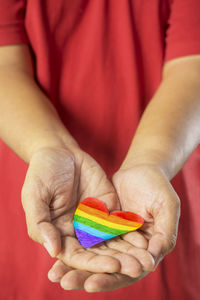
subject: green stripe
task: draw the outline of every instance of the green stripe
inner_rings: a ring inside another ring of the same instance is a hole
[[[101,231],[107,233],[115,235],[119,235],[129,232],[126,230],[121,230],[109,227],[93,221],[91,220],[78,215],[74,215],[74,221],[76,221],[82,224],[84,224],[91,227]]]

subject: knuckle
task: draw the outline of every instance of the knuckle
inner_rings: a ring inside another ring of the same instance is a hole
[[[152,256],[147,250],[141,249],[140,248],[139,256],[138,254],[137,258],[140,262],[142,266],[142,270],[145,271],[149,271],[153,270],[154,266],[155,265],[154,260]]]
[[[180,210],[180,205],[181,205],[179,197],[177,196],[174,201],[174,206],[177,212],[178,211]]]
[[[23,185],[21,192],[21,196],[22,204],[24,205],[26,197],[26,193],[25,188]]]
[[[129,274],[129,276],[133,277],[131,278],[136,278],[140,277],[141,273],[142,275],[143,269],[141,263],[140,263],[137,261],[133,261],[131,262],[127,265],[126,266],[125,271],[126,269],[126,273],[124,274]],[[123,274],[124,269],[120,271],[122,271]]]
[[[133,247],[128,245],[125,247],[125,251],[127,254],[134,255],[135,254],[134,251]]]
[[[25,187],[27,186],[23,186],[21,190],[21,200],[22,206],[25,211],[26,207],[26,203],[28,198],[30,194],[30,190],[29,192],[27,188]]]
[[[173,234],[169,240],[168,242],[166,254],[170,253],[175,247],[176,245],[176,240],[177,238],[176,234]]]
[[[32,230],[28,227],[27,230],[28,236],[32,239],[34,240],[34,235]]]
[[[154,266],[154,261],[152,257],[149,256],[151,255],[147,256],[146,256],[143,262],[143,270],[146,271],[151,271],[153,270],[155,265]]]
[[[138,263],[139,264],[135,265],[134,270],[132,272],[133,276],[132,274],[132,277],[136,278],[140,276],[141,275],[143,270],[142,271],[142,266]]]
[[[28,225],[27,228],[27,233],[28,235],[32,240],[37,242],[38,240],[36,236],[35,231],[31,228],[32,227]]]
[[[173,250],[175,248],[176,242],[176,237],[174,236],[170,241],[170,248],[169,246],[170,250]]]
[[[178,195],[174,195],[176,196],[172,198],[174,199],[170,199],[172,200],[171,203],[171,207],[174,213],[180,215],[180,210],[181,206],[180,197],[179,199]]]

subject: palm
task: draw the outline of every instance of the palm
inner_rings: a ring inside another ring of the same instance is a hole
[[[40,178],[41,186],[46,189],[46,202],[48,203],[50,216],[52,222],[59,230],[62,237],[69,236],[74,237],[75,235],[73,224],[74,213],[80,201],[87,197],[92,196],[100,198],[106,201],[110,209],[117,208],[118,203],[115,192],[111,185],[108,181],[104,172],[94,160],[90,156],[83,152],[79,156],[77,155],[75,160],[73,163],[65,152],[57,152],[53,151],[51,154],[49,151],[50,160],[46,159],[42,164],[46,174],[41,174]],[[37,164],[41,164],[41,163],[37,158]]]
[[[54,193],[51,195],[50,212],[52,222],[59,230],[62,237],[69,237],[67,236],[75,237],[75,233],[73,224],[74,214],[78,205],[84,198],[91,197],[95,197],[105,201],[109,209],[110,210],[119,209],[119,203],[114,189],[108,180],[105,174],[98,164],[88,155],[83,152],[76,156],[75,165],[68,163],[68,159],[64,154],[62,158],[61,153],[54,153],[55,155],[53,162],[51,160],[51,165],[49,166],[54,175],[53,180],[50,178],[45,178],[45,181],[51,183],[50,190]],[[48,166],[46,166],[46,170],[48,171]]]
[[[171,243],[173,247],[176,239],[176,234],[179,215],[179,199],[165,175],[156,166],[139,165],[127,170],[122,170],[115,174],[113,178],[113,182],[118,194],[123,211],[124,210],[132,211],[142,216],[145,221],[143,226],[136,232],[146,239],[147,243],[147,247],[154,256],[156,257],[161,247],[162,240],[169,238],[172,238]],[[173,219],[174,238],[166,235],[166,228]],[[166,254],[164,250],[162,255]],[[159,236],[159,240],[155,238]],[[153,244],[152,243],[152,238],[154,239]],[[148,246],[150,242],[152,246]],[[155,240],[157,244],[156,246]]]

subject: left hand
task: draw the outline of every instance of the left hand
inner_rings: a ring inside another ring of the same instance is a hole
[[[132,244],[136,243],[138,239],[142,237],[146,239],[147,247],[148,252],[152,254],[156,263],[155,268],[167,253],[172,251],[176,244],[178,225],[180,214],[180,200],[164,172],[160,168],[153,164],[141,164],[131,167],[131,168],[118,171],[113,177],[113,183],[117,192],[121,204],[122,210],[132,211],[142,216],[145,221],[143,225],[135,234],[135,241],[131,240],[129,237],[124,235],[124,239]],[[116,247],[116,245],[111,239],[109,242],[109,246]]]

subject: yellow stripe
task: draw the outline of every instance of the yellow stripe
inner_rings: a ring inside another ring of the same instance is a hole
[[[135,223],[139,225],[134,227],[133,227],[117,224],[113,223],[97,217],[86,213],[78,209],[77,209],[75,213],[77,215],[84,217],[101,224],[109,227],[126,231],[131,231],[136,229],[142,225],[139,223]]]

